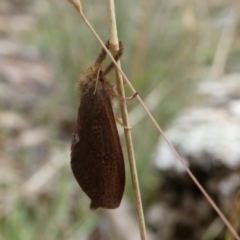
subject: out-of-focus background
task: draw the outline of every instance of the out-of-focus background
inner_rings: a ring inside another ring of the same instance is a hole
[[[111,239],[127,240],[139,239],[133,193],[124,139],[121,134],[122,145],[125,157],[127,180],[124,196],[121,206],[118,210],[105,210],[89,211],[90,201],[78,186],[70,170],[70,146],[76,119],[79,101],[76,86],[78,76],[95,61],[101,47],[69,2],[56,0],[0,0],[0,239],[8,240],[35,239],[39,240],[56,239],[106,240]],[[132,1],[116,1],[116,12],[119,37],[124,45],[124,55],[122,59],[122,68],[174,145],[206,189],[228,217],[235,228],[239,229],[240,201],[238,195],[240,179],[240,15],[240,4],[239,0],[163,1],[130,0]],[[182,239],[233,239],[222,222],[183,170],[150,121],[135,99],[128,102],[129,112],[141,191],[149,239],[177,240]],[[104,41],[108,39],[107,1],[83,0],[82,3],[86,16]],[[126,86],[127,96],[132,94]]]

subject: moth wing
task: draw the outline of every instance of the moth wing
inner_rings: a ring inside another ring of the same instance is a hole
[[[78,113],[77,127],[72,144],[71,151],[71,165],[74,176],[83,190],[89,197],[91,200],[90,208],[96,208],[100,207],[109,209],[118,207],[121,201],[124,189],[125,181],[125,173],[123,156],[118,133],[110,99],[108,95],[104,92],[98,92],[97,94],[90,97],[86,95],[82,97]]]

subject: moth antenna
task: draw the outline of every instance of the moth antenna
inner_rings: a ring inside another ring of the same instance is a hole
[[[105,59],[107,54],[104,48],[103,47],[95,63],[96,65],[96,63],[101,64],[104,60]],[[105,46],[107,47],[108,50],[110,46],[109,40],[108,40]]]
[[[122,55],[123,53],[123,46],[120,40],[119,44],[120,48],[114,58],[116,62],[117,61],[118,61]],[[115,66],[113,62],[111,62],[105,69],[103,72],[102,76],[104,76],[110,72],[114,67]]]
[[[93,95],[97,94],[96,93],[97,87],[99,81],[99,77],[101,69],[99,67],[97,74],[97,76],[95,88]]]

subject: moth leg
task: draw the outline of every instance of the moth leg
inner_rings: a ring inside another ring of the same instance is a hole
[[[107,54],[104,48],[103,47],[95,63],[101,64],[104,60],[105,59]],[[110,46],[109,39],[105,45],[108,50]]]
[[[124,100],[126,101],[131,100],[136,97],[137,94],[138,96],[138,92],[135,92],[132,96],[128,97],[125,97]]]
[[[120,40],[119,44],[119,48],[120,47],[114,58],[116,62],[117,61],[118,61],[122,55],[123,53],[123,46]],[[111,62],[105,69],[102,74],[102,76],[104,76],[110,72],[114,67],[115,66],[113,62]]]
[[[138,96],[138,92],[135,92],[132,96],[128,97],[123,97],[119,95],[114,91],[111,92],[111,93],[113,97],[114,97],[120,100],[121,101],[127,101],[131,100],[136,97],[137,94]]]
[[[115,121],[119,123],[124,129],[131,129],[131,127],[129,126],[125,126],[123,123],[122,119],[120,118],[115,115]]]

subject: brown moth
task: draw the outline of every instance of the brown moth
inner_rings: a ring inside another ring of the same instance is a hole
[[[101,65],[106,57],[106,53],[103,48],[94,65],[87,69],[80,77],[79,83],[80,91],[80,105],[78,109],[78,115],[75,133],[72,141],[71,152],[71,166],[74,176],[81,187],[91,200],[90,208],[95,209],[99,207],[110,209],[117,208],[120,204],[123,195],[125,182],[125,172],[123,155],[118,134],[114,115],[112,107],[112,98],[116,97],[114,86],[109,79],[105,77],[114,67],[112,61],[104,70]],[[123,52],[122,44],[120,49],[116,55],[115,60],[119,59]],[[109,49],[109,42],[105,45]]]

